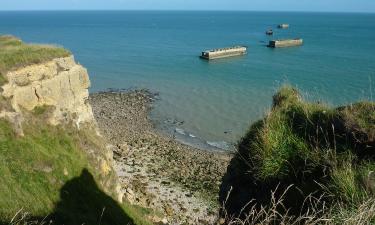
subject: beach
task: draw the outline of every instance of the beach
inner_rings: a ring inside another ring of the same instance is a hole
[[[125,200],[137,205],[153,209],[156,213],[160,213],[160,217],[150,218],[157,222],[165,220],[179,224],[211,224],[217,219],[219,207],[217,199],[221,180],[231,157],[231,153],[200,150],[180,143],[172,138],[162,134],[155,129],[149,119],[149,113],[155,100],[156,95],[146,90],[135,90],[133,91],[111,91],[90,94],[90,102],[101,133],[111,144],[110,148],[114,151],[115,168],[121,182]]]

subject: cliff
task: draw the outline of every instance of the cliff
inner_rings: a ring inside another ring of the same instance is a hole
[[[5,77],[9,82],[4,85],[2,94],[5,98],[9,99],[15,112],[20,113],[24,110],[30,111],[39,106],[52,106],[54,109],[49,121],[51,124],[55,125],[66,122],[73,121],[78,127],[80,123],[93,123],[94,119],[92,113],[91,106],[87,103],[88,95],[88,90],[90,83],[86,69],[75,63],[73,56],[62,58],[57,58],[42,64],[32,65],[8,72]]]
[[[27,66],[4,74],[8,82],[2,86],[2,96],[7,99],[10,103],[14,112],[21,115],[25,112],[31,111],[38,107],[52,107],[53,110],[47,121],[54,126],[62,123],[74,122],[78,128],[81,123],[94,123],[94,120],[91,108],[87,101],[88,97],[88,90],[90,83],[86,69],[75,63],[73,56],[54,59],[45,63]]]
[[[98,223],[99,216],[102,224],[125,224],[131,223],[147,224],[139,212],[126,203],[122,203],[123,194],[116,174],[113,169],[113,158],[111,149],[99,134],[90,104],[88,102],[90,80],[86,69],[75,62],[74,57],[66,50],[52,46],[28,45],[11,36],[0,36],[0,75],[1,79],[0,98],[0,170],[2,175],[0,179],[0,224],[7,223],[12,219],[25,219],[25,214],[37,221],[49,219],[55,224],[91,224]]]

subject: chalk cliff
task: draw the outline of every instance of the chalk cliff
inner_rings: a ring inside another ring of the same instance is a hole
[[[83,128],[86,130],[91,130],[93,136],[101,141],[102,146],[96,146],[94,147],[90,144],[81,148],[86,151],[92,165],[97,171],[101,178],[100,182],[105,190],[115,196],[120,203],[123,195],[120,190],[120,186],[112,166],[113,156],[112,150],[102,140],[98,131],[91,107],[88,102],[90,82],[87,70],[82,66],[76,63],[73,56],[68,57],[58,58],[42,63],[25,66],[8,72],[4,75],[7,81],[0,89],[1,96],[7,103],[8,107],[0,107],[0,118],[5,118],[11,122],[16,132],[19,136],[23,136],[23,132],[22,125],[32,118],[32,112],[39,107],[48,107],[49,112],[47,115],[46,122],[53,126],[62,125],[73,125],[79,130]]]
[[[5,98],[9,99],[13,109],[17,113],[22,114],[23,110],[31,111],[38,106],[50,106],[54,108],[52,115],[48,119],[51,124],[55,125],[72,120],[79,128],[80,124],[85,122],[92,123],[94,119],[91,108],[87,101],[88,97],[88,90],[90,83],[87,71],[85,68],[75,62],[73,56],[54,59],[45,63],[27,66],[14,71],[10,71],[5,75],[8,83],[4,85],[2,94]]]

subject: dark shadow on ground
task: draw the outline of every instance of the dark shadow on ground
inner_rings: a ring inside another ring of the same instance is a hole
[[[116,201],[99,189],[91,173],[86,169],[84,169],[79,177],[74,178],[70,180],[64,185],[60,191],[60,202],[58,202],[53,212],[46,217],[32,218],[27,219],[29,224],[50,224],[50,220],[55,225],[80,225],[84,224],[89,225],[121,225],[134,224],[132,219],[126,214],[122,208]],[[5,222],[0,221],[0,225],[7,225],[11,223]],[[31,221],[40,221],[35,223]]]
[[[84,169],[80,176],[69,181],[64,185],[60,192],[61,201],[57,205],[53,214],[48,218],[53,220],[55,224],[68,224],[72,225],[91,224],[111,225],[122,224],[132,224],[133,222],[116,201],[99,189],[92,175],[87,169]]]

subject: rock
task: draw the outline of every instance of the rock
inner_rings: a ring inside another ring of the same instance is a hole
[[[112,170],[110,165],[109,165],[107,160],[101,159],[100,168],[100,173],[104,175],[105,176],[107,176],[110,172]]]
[[[22,124],[34,119],[37,122],[46,120],[51,125],[67,125],[75,124],[78,129],[86,128],[82,133],[98,140],[90,143],[92,141],[82,139],[80,145],[82,151],[86,151],[91,164],[95,169],[101,173],[98,181],[103,191],[121,201],[123,196],[117,177],[112,171],[113,156],[110,150],[103,148],[104,140],[98,131],[97,124],[88,100],[90,83],[89,77],[86,69],[82,66],[76,63],[73,56],[57,58],[42,63],[25,66],[18,69],[12,70],[4,74],[7,81],[4,85],[0,87],[0,98],[5,100],[6,104],[1,104],[0,118],[4,118],[12,124],[17,135],[23,136]],[[54,169],[52,165],[43,164],[37,165],[32,169],[49,173]],[[66,167],[61,171],[65,177],[72,176]],[[78,132],[77,130],[68,128],[67,131],[72,132]],[[32,111],[37,107],[43,110],[38,110]],[[61,180],[52,182],[63,182]]]
[[[220,218],[218,222],[219,225],[221,225],[225,223],[225,219],[224,218]]]
[[[164,210],[168,217],[169,215],[170,217],[173,216],[174,212],[173,208],[169,205],[168,204],[164,206]]]
[[[16,112],[11,112],[3,111],[1,112],[0,113],[0,118],[4,118],[9,121],[12,125],[15,132],[17,136],[24,136],[23,130],[22,126],[23,118],[21,114]]]
[[[10,100],[12,106],[17,113],[22,113],[22,108],[31,111],[37,106],[52,106],[54,110],[49,120],[51,124],[56,125],[68,120],[67,115],[79,126],[81,123],[94,121],[94,119],[91,108],[87,101],[89,96],[88,90],[90,83],[87,71],[84,67],[75,63],[73,57],[67,57],[52,60],[45,63],[27,66],[17,70],[8,72],[5,76],[9,82],[3,86],[2,95]]]
[[[116,169],[122,177],[123,186],[132,187],[132,191],[124,194],[130,201],[145,207],[149,207],[159,212],[163,210],[168,219],[170,224],[213,224],[217,219],[217,214],[209,213],[205,205],[207,200],[199,195],[200,191],[209,191],[213,196],[207,196],[215,201],[219,187],[218,183],[225,172],[230,156],[204,152],[181,144],[176,141],[157,133],[148,119],[150,107],[150,101],[147,94],[142,91],[130,91],[126,92],[113,92],[95,93],[89,96],[93,108],[94,114],[105,137],[117,146],[118,152],[121,156],[115,158]],[[216,213],[219,206],[212,206]],[[156,224],[162,224],[159,217]],[[197,222],[201,218],[202,223]]]
[[[63,172],[64,176],[68,176],[69,174],[68,170],[65,168],[64,167]]]
[[[161,218],[155,215],[151,217],[150,220],[155,224],[161,225],[165,225],[169,223],[168,222],[167,218]]]
[[[168,222],[167,218],[163,218],[161,222],[163,223],[161,224],[168,224]]]
[[[136,200],[136,198],[134,192],[129,188],[127,188],[125,194],[126,199],[132,204],[134,204]]]
[[[130,150],[130,148],[128,144],[126,143],[128,142],[124,142],[124,143],[118,145],[119,149],[121,150],[123,154],[128,154]]]

